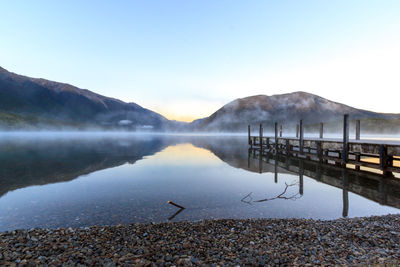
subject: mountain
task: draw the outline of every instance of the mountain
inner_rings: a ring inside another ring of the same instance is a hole
[[[210,116],[188,123],[169,120],[159,114],[133,103],[126,103],[120,100],[100,95],[85,89],[81,89],[72,85],[41,79],[27,77],[10,72],[0,67],[0,129],[8,130],[26,128],[38,129],[47,128],[57,128],[87,129],[92,128],[113,129],[181,131],[246,131],[248,125],[257,125],[261,123],[266,126],[272,127],[275,122],[292,127],[303,119],[306,127],[317,127],[319,122],[326,122],[326,131],[339,130],[343,114],[349,114],[351,120],[358,119],[362,120],[363,129],[373,132],[388,131],[395,133],[400,132],[400,114],[387,114],[358,109],[311,94],[304,92],[297,92],[270,96],[260,95],[237,99],[225,105]]]
[[[47,125],[65,125],[73,127],[91,126],[112,127],[121,127],[163,129],[169,121],[159,114],[144,108],[134,103],[127,103],[113,98],[107,97],[97,94],[85,89],[81,89],[71,85],[47,80],[27,77],[10,72],[0,67],[0,121],[3,121],[3,125],[12,127],[19,124],[26,125],[38,126],[42,124]]]
[[[326,99],[316,95],[304,92],[295,92],[292,93],[268,96],[264,95],[258,95],[237,99],[225,105],[210,116],[196,121],[192,122],[192,127],[197,130],[212,131],[245,131],[248,125],[257,125],[261,123],[264,125],[271,126],[276,122],[286,125],[295,125],[301,118],[307,124],[316,124],[320,122],[337,122],[342,120],[344,114],[349,114],[351,119],[371,119],[378,123],[385,120],[388,124],[400,122],[400,114],[387,114],[358,109]]]

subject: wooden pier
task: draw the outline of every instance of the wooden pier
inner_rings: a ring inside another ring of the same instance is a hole
[[[343,120],[343,139],[329,139],[323,138],[323,123],[320,124],[319,138],[304,138],[304,129],[302,119],[296,129],[296,137],[282,137],[282,126],[278,135],[278,123],[275,123],[275,127],[274,136],[263,136],[263,128],[260,123],[258,136],[251,136],[251,129],[249,124],[248,128],[248,141],[250,149],[258,151],[261,155],[265,153],[282,154],[317,161],[324,164],[331,164],[351,169],[368,171],[382,174],[384,176],[400,175],[400,142],[380,140],[360,140],[360,121],[356,121],[356,130],[355,139],[349,139],[349,117],[346,113]]]

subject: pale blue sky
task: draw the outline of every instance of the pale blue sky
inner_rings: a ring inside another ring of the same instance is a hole
[[[170,118],[187,120],[207,116],[224,104],[236,98],[257,94],[275,94],[302,90],[360,108],[383,112],[400,112],[398,101],[400,94],[400,1],[212,1],[149,1],[30,1],[0,0],[0,66],[16,73],[68,83],[129,102],[135,102],[147,108],[157,111]]]

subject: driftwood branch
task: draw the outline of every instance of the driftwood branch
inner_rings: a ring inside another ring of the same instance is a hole
[[[186,208],[182,206],[171,201],[167,201],[167,203],[179,208],[179,210],[172,215],[172,216],[168,218],[168,220],[172,220],[173,219]]]
[[[177,207],[181,209],[186,209],[184,207],[171,201],[167,201],[167,203]]]

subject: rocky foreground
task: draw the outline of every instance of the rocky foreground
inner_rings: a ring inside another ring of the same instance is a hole
[[[50,230],[44,229],[20,230],[0,233],[0,265],[62,265],[66,266],[83,265],[128,266],[132,265],[159,266],[184,265],[333,265],[366,265],[373,264],[391,266],[398,266],[400,262],[400,215],[388,215],[388,216],[346,219],[327,221],[296,219],[217,220],[189,222],[120,225],[103,227],[97,226],[87,228]]]

